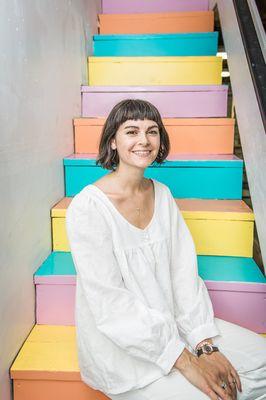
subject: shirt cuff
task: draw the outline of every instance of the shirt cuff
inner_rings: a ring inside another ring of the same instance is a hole
[[[173,367],[176,361],[183,351],[185,347],[185,345],[179,337],[174,337],[168,344],[162,355],[159,358],[156,363],[164,372],[167,375]]]
[[[204,340],[204,339],[211,338],[220,334],[220,332],[215,323],[211,323],[203,325],[202,325],[194,329],[186,338],[187,341],[192,348],[195,349],[198,343]]]

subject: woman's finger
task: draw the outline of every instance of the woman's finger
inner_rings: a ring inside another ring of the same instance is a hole
[[[212,400],[220,400],[220,399],[224,400],[228,400],[230,398],[227,398],[223,397],[223,398],[219,396],[218,398],[217,395],[216,391],[215,391],[210,387],[204,391],[202,392],[204,393]]]
[[[241,392],[242,392],[242,387],[239,375],[238,374],[234,368],[231,369],[231,374],[233,378],[233,380],[237,381],[235,382],[238,390]]]
[[[229,386],[230,386],[232,391],[233,399],[237,399],[237,388],[236,383],[233,377],[231,377],[233,376],[229,377],[228,382],[229,380]]]
[[[230,400],[235,399],[232,397],[232,393],[231,389],[228,389],[229,386],[230,385],[225,382],[226,384],[226,388],[224,388],[220,385],[222,385],[222,381],[220,384],[214,383],[212,384],[212,388],[215,392],[217,396],[218,395],[220,399],[225,400]]]

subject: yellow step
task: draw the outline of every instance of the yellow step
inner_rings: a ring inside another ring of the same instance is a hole
[[[23,345],[10,370],[11,377],[14,381],[14,400],[93,400],[107,400],[108,398],[100,392],[93,389],[81,381],[76,346],[76,327],[70,326],[35,325]]]
[[[252,257],[254,225],[254,215],[251,209],[241,200],[216,200],[194,199],[175,199],[178,205],[194,239],[198,255],[212,255],[233,256]],[[66,209],[73,198],[65,197],[51,209],[52,225],[53,251],[69,251],[69,246],[66,233],[65,222]]]
[[[186,57],[172,56],[170,57],[88,57],[88,69],[89,85],[128,85],[126,86],[135,85],[219,85],[222,81],[221,75],[222,69],[222,58],[214,56],[188,56]]]

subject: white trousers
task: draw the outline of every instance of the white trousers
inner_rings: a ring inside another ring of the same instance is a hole
[[[263,337],[249,330],[223,320],[214,318],[221,333],[222,334],[213,338],[213,343],[218,346],[220,351],[225,355],[237,371],[239,375],[242,385],[242,393],[238,392],[237,400],[259,400],[266,399],[266,339]],[[174,368],[165,376],[140,389],[114,395],[107,395],[113,400],[206,400],[210,398],[191,384],[178,370]]]

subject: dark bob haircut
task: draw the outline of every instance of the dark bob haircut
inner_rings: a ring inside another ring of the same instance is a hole
[[[160,146],[157,158],[153,161],[160,164],[164,161],[169,153],[170,147],[169,137],[163,123],[159,112],[156,107],[147,101],[141,100],[128,99],[120,102],[112,109],[104,124],[99,146],[99,153],[96,164],[100,164],[103,168],[113,170],[116,168],[119,163],[119,157],[116,150],[111,149],[111,143],[121,125],[128,120],[143,120],[147,119],[156,122],[158,125],[160,136]]]

